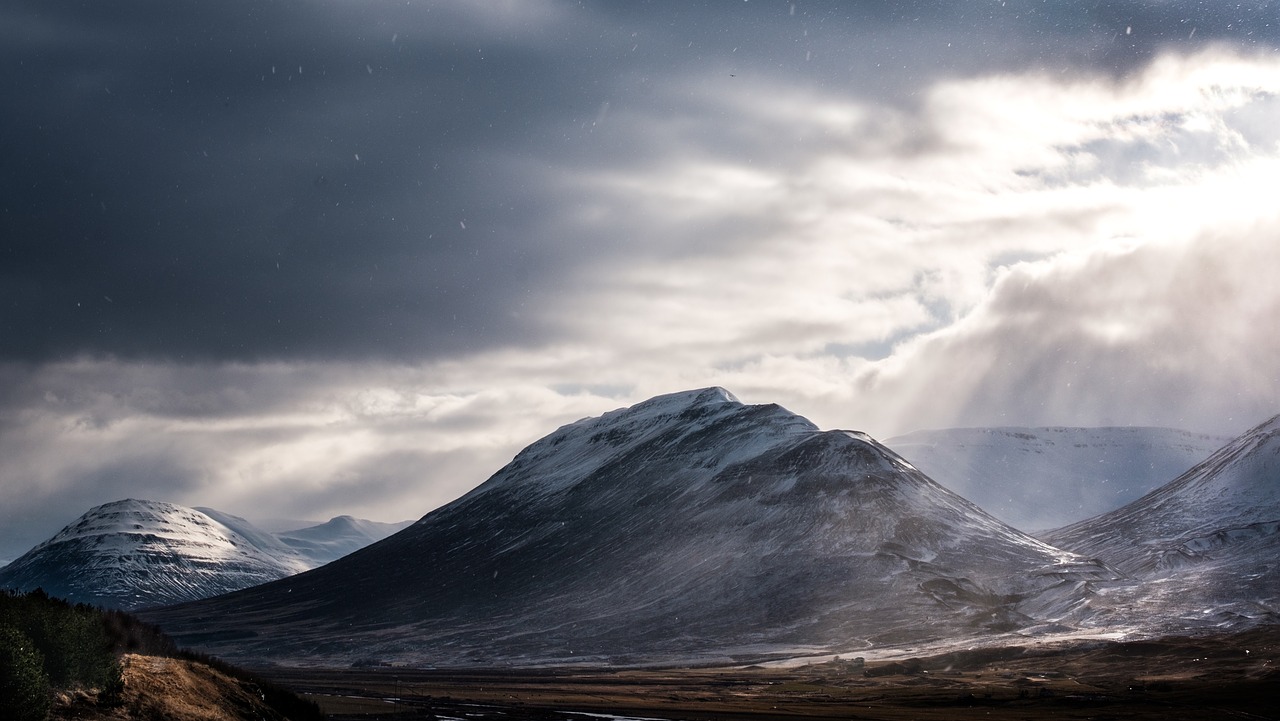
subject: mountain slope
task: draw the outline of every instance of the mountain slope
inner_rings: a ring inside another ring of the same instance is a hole
[[[1038,428],[965,428],[919,431],[885,440],[885,444],[939,483],[970,500],[1002,520],[1024,530],[1054,528],[1110,511],[1130,502],[1185,472],[1227,442],[1228,438],[1164,428],[1130,427],[1081,428],[1056,427]]]
[[[276,661],[342,663],[365,657],[437,664],[552,663],[607,659],[614,662],[749,654],[801,647],[850,649],[920,638],[970,635],[1034,624],[1042,615],[1061,617],[1081,603],[1087,583],[1112,573],[1014,530],[929,479],[862,433],[821,430],[777,405],[745,406],[721,388],[667,395],[566,426],[533,444],[476,490],[388,539],[304,575],[230,595],[147,614],[181,641],[229,657]]]
[[[248,523],[224,514],[231,526],[197,510],[168,503],[130,499],[96,506],[54,536],[0,570],[0,587],[27,590],[42,586],[49,594],[80,602],[127,609],[197,599],[281,578],[308,569],[308,565],[295,553],[290,552],[278,542],[266,550],[235,529]]]
[[[1280,622],[1280,416],[1276,416],[1222,447],[1210,457],[1171,482],[1118,510],[1044,534],[1051,543],[1102,559],[1143,582],[1116,597],[1114,616],[1124,616],[1124,610],[1165,616],[1182,625],[1231,625],[1256,621]]]

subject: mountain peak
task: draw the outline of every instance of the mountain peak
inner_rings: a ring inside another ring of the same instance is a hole
[[[692,411],[714,409],[728,405],[739,406],[744,405],[732,393],[721,387],[712,387],[682,391],[656,396],[628,407],[620,408],[602,415],[599,420],[626,418],[673,416]]]
[[[950,632],[963,635],[1015,628],[1029,623],[1028,613],[1069,608],[1085,583],[1112,572],[1022,534],[939,486],[864,433],[825,430],[777,405],[743,405],[724,389],[710,388],[665,395],[562,427],[527,447],[477,489],[374,546],[287,581],[147,615],[173,635],[219,655],[284,659],[303,653],[314,662],[350,662],[352,654],[417,663],[559,663],[604,658],[658,659],[837,644],[844,650]],[[910,624],[930,617],[929,629]]]
[[[701,405],[725,403],[741,404],[740,400],[731,392],[721,386],[712,386],[703,388],[683,391],[662,395],[649,399],[646,403],[654,402],[658,403],[670,400],[674,401],[678,400],[685,401],[690,405]]]
[[[165,502],[136,499],[124,499],[94,507],[49,539],[0,570],[0,587],[24,590],[40,586],[51,594],[82,602],[127,609],[199,598],[269,581],[306,570],[307,564],[290,549],[254,529],[242,519],[208,509],[200,510]],[[261,545],[268,538],[271,547]]]
[[[55,535],[0,570],[0,587],[26,590],[42,586],[49,593],[75,601],[127,609],[203,598],[296,574],[355,551],[403,529],[411,522],[381,523],[342,515],[324,524],[277,534],[268,533],[241,517],[210,508],[189,508],[171,503],[130,498],[95,506]]]

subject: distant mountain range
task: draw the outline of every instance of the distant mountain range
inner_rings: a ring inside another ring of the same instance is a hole
[[[1072,614],[1088,597],[1090,586],[1120,578],[1105,564],[1059,550],[1001,522],[926,477],[898,455],[859,432],[820,431],[810,422],[775,405],[745,406],[721,388],[668,395],[566,426],[530,446],[480,487],[394,536],[314,571],[214,599],[147,613],[181,641],[229,658],[343,664],[368,658],[417,664],[468,665],[721,660],[833,647],[843,651],[943,637],[969,638],[1036,626]]]
[[[341,517],[321,525],[271,534],[221,512],[131,500],[102,506],[0,572],[0,586],[42,578],[49,593],[133,608],[177,601],[176,605],[141,612],[184,644],[231,659],[260,663],[342,665],[367,661],[439,666],[686,663],[748,660],[924,644],[977,644],[1083,632],[1156,636],[1280,622],[1280,415],[1194,461],[1188,458],[1214,439],[1165,429],[963,429],[895,438],[900,454],[855,431],[826,431],[776,405],[745,406],[721,388],[666,395],[562,427],[526,448],[476,490],[395,533],[394,526]],[[948,484],[1011,497],[1022,478],[1052,487],[1043,517],[1080,512],[1062,501],[1088,482],[1115,488],[1117,509],[1033,537],[1008,525],[944,486]],[[1178,477],[1151,491],[1160,468]],[[933,468],[947,483],[934,482],[921,466]]]
[[[164,502],[130,499],[96,506],[47,541],[0,569],[0,587],[26,591],[38,587],[55,596],[112,608],[133,609],[199,599],[271,581],[314,568],[389,535],[409,524],[381,524],[342,516],[316,527],[275,534],[265,533],[243,518],[208,508],[189,508]]]
[[[920,431],[887,439],[885,443],[930,477],[1008,523],[1025,531],[1048,530],[1116,509],[1157,488],[1197,464],[1232,438],[1165,428],[1135,427],[1076,428],[1070,427],[1002,428],[963,428]]]

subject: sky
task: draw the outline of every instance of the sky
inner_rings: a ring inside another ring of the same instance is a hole
[[[748,403],[778,403],[826,428],[859,429],[883,438],[917,429],[1000,425],[1154,425],[1233,436],[1280,412],[1280,203],[1280,2],[966,0],[889,2],[762,1],[219,2],[11,0],[0,6],[0,410],[0,558],[13,558],[99,503],[130,497],[212,507],[253,519],[416,518],[481,483],[523,447],[566,423],[668,392],[720,384]]]

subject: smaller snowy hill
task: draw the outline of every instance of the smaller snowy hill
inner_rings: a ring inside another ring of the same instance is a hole
[[[129,609],[202,598],[274,580],[306,570],[309,564],[278,541],[264,549],[234,528],[249,525],[240,518],[228,525],[196,509],[161,502],[131,499],[96,506],[51,538],[0,570],[0,587],[23,590],[41,587],[51,595],[102,606]]]
[[[884,443],[942,485],[972,501],[996,517],[1024,531],[1055,528],[1116,509],[1173,479],[1210,455],[1230,439],[1167,428],[1141,427],[1078,428],[1074,427],[1000,428],[965,428],[919,431],[889,439]]]
[[[1095,606],[1108,604],[1118,610],[1114,614],[1176,619],[1179,626],[1233,626],[1261,621],[1280,622],[1280,415],[1237,438],[1170,483],[1115,511],[1043,534],[1051,544],[1103,560],[1143,583],[1099,599]]]
[[[205,598],[287,577],[323,564],[384,537],[407,524],[382,524],[343,516],[318,526],[278,535],[267,533],[243,518],[209,508],[193,508],[157,501],[128,499],[97,506],[47,540],[0,570],[0,588],[19,590],[42,588],[52,595],[73,601],[129,610]],[[296,539],[311,539],[307,546]]]

